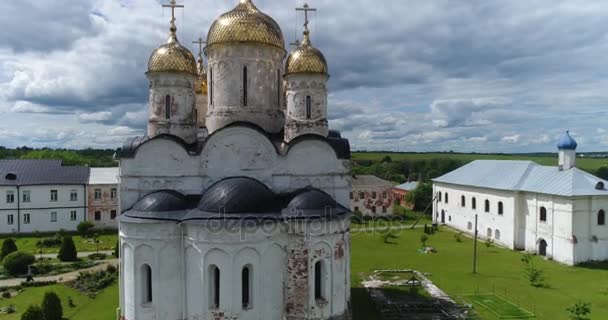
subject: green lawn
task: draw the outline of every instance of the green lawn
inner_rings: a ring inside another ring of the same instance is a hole
[[[53,291],[58,294],[61,300],[65,318],[71,320],[113,320],[116,316],[116,309],[118,306],[118,285],[114,284],[102,292],[94,299],[88,297],[83,295],[78,291],[63,285],[56,285],[40,288],[26,288],[25,291],[18,296],[10,299],[0,299],[0,308],[5,307],[11,304],[15,305],[17,312],[9,315],[0,315],[0,319],[5,320],[19,320],[21,315],[27,308],[30,304],[41,304],[44,293],[48,291]],[[74,308],[68,306],[68,296],[73,299],[75,306]]]
[[[536,259],[535,263],[545,271],[550,288],[531,288],[523,277],[522,271],[521,254],[507,249],[479,247],[478,264],[478,274],[472,274],[472,240],[464,237],[461,243],[455,241],[453,232],[445,230],[431,236],[427,244],[436,248],[439,252],[435,254],[420,254],[415,251],[420,245],[421,230],[408,230],[402,232],[399,239],[394,240],[398,244],[384,244],[382,236],[377,234],[352,234],[351,274],[353,287],[353,296],[354,318],[358,320],[368,320],[379,319],[374,313],[365,292],[360,286],[361,276],[368,274],[377,269],[413,269],[430,274],[429,278],[442,289],[458,300],[465,296],[478,292],[489,293],[493,292],[512,301],[521,303],[524,308],[537,314],[537,319],[567,320],[566,308],[581,299],[592,303],[591,319],[608,319],[608,269],[569,267],[553,262]],[[483,319],[498,319],[495,315],[481,307],[475,308]],[[464,297],[465,301],[472,304],[472,299]]]
[[[28,252],[34,254],[38,254],[40,250],[36,247],[36,243],[42,238],[31,236],[19,236],[17,237],[11,236],[15,239],[18,250]],[[96,251],[96,244],[94,243],[92,238],[84,238],[78,235],[74,235],[72,236],[78,252],[92,251]],[[117,234],[104,234],[99,236],[98,238],[100,242],[99,246],[99,250],[114,250],[118,238]],[[58,247],[43,248],[43,253],[57,253],[59,249],[59,245]],[[10,236],[1,236],[0,241],[1,241]]]
[[[351,155],[353,160],[367,160],[380,161],[386,155],[390,156],[392,160],[396,161],[401,160],[430,160],[440,158],[447,158],[465,161],[471,161],[481,159],[510,160],[531,160],[543,165],[547,165],[556,166],[558,159],[557,154],[553,155],[541,156],[517,155],[503,155],[481,154],[461,154],[439,153],[359,153],[355,152]],[[577,158],[577,167],[592,172],[596,171],[600,167],[608,164],[608,159],[594,158]]]
[[[469,297],[476,305],[487,309],[491,311],[501,318],[522,319],[533,318],[533,314],[518,306],[512,302],[494,294],[479,294],[477,295],[473,295]]]

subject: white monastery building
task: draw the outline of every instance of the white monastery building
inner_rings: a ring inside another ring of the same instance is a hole
[[[82,166],[63,166],[62,160],[0,160],[0,234],[44,232],[52,232],[62,230],[75,231],[78,224],[86,219],[86,187],[89,175],[89,168]]]
[[[350,194],[350,207],[353,212],[359,212],[364,216],[374,217],[377,216],[388,216],[393,214],[394,196],[392,190],[395,184],[389,181],[387,181],[373,175],[357,175],[352,177],[352,188]]]
[[[116,166],[111,168],[90,168],[90,172],[87,191],[88,196],[87,203],[87,219],[92,222],[97,229],[116,229],[118,225],[117,223],[118,207],[118,183],[119,171]]]
[[[147,76],[150,81],[150,111],[147,136],[129,139],[120,151],[120,207],[119,226],[121,255],[120,270],[120,318],[128,320],[177,319],[262,320],[349,319],[350,283],[349,192],[351,187],[349,142],[337,132],[328,130],[327,115],[327,94],[328,66],[323,54],[312,45],[306,18],[302,43],[288,54],[281,28],[271,17],[263,13],[249,0],[240,0],[236,7],[217,18],[209,29],[204,50],[207,58],[206,68],[201,53],[197,63],[192,53],[178,41],[175,14],[172,14],[168,41],[153,52],[149,60]],[[172,11],[179,7],[171,0]],[[304,5],[306,16],[311,9]]]
[[[478,218],[478,230],[480,235],[512,249],[533,252],[566,264],[572,265],[588,261],[599,261],[608,260],[608,225],[606,225],[606,210],[608,210],[608,182],[575,167],[577,142],[567,132],[558,142],[559,156],[559,163],[557,167],[543,166],[531,161],[510,161],[478,160],[434,180],[434,221],[473,234],[476,214]]]

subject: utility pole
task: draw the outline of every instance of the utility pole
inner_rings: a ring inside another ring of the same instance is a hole
[[[475,218],[475,223],[474,244],[474,248],[473,267],[473,273],[476,274],[477,272],[477,254],[478,226],[478,216],[476,213]]]

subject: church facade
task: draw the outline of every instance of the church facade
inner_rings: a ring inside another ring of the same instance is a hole
[[[433,180],[434,202],[434,222],[446,225],[470,234],[475,233],[475,216],[478,217],[478,232],[480,237],[515,250],[523,250],[551,258],[564,264],[573,265],[589,261],[601,261],[608,260],[608,226],[606,222],[606,210],[608,210],[608,182],[576,168],[576,152],[577,144],[568,132],[558,142],[559,159],[557,167],[545,166],[529,161],[510,161],[478,160],[445,175]]]
[[[120,318],[127,320],[219,319],[261,320],[349,319],[350,279],[349,193],[351,188],[349,142],[337,132],[329,130],[327,120],[327,63],[322,53],[311,44],[307,20],[302,43],[287,55],[281,30],[273,19],[259,10],[251,0],[241,0],[234,9],[220,16],[211,26],[204,51],[208,60],[206,67],[200,53],[198,59],[177,40],[174,14],[168,41],[151,54],[147,75],[150,81],[150,111],[147,136],[128,139],[120,153],[120,214],[119,223],[121,259],[120,266]],[[178,7],[172,0],[171,9]]]

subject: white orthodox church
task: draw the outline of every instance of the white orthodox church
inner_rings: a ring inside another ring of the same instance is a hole
[[[282,31],[273,19],[259,10],[250,0],[241,0],[235,8],[216,19],[208,32],[204,51],[208,60],[206,68],[201,53],[197,62],[191,52],[178,41],[174,14],[168,41],[152,53],[147,74],[150,84],[148,135],[127,140],[119,155],[121,187],[120,248],[120,319],[131,320],[270,320],[349,319],[350,283],[349,195],[350,187],[350,143],[337,132],[328,130],[327,111],[328,67],[323,54],[311,45],[307,19],[302,43],[287,55]],[[172,0],[171,9],[179,7]]]
[[[515,250],[523,250],[536,253],[566,264],[572,265],[588,261],[599,261],[608,260],[608,226],[606,222],[606,210],[608,210],[608,182],[576,168],[576,142],[567,132],[558,142],[559,156],[558,167],[543,166],[531,161],[512,161],[478,160],[445,175],[433,180],[434,200],[434,222],[446,225],[470,234],[474,233],[475,216],[478,216],[478,231],[480,236]]]

